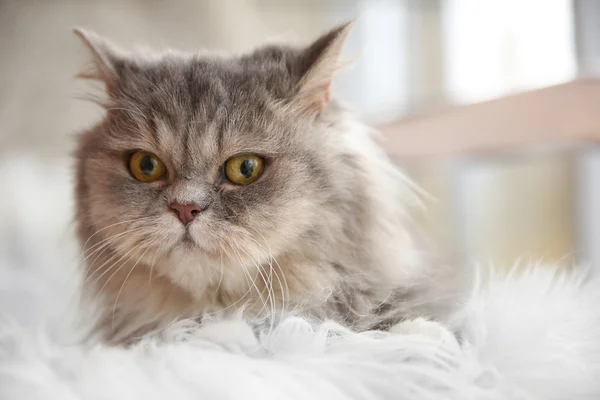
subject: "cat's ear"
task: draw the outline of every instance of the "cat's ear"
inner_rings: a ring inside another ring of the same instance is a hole
[[[304,50],[301,59],[302,70],[304,71],[303,75],[300,81],[296,99],[304,109],[319,113],[330,102],[331,96],[330,92],[332,79],[335,72],[339,67],[339,58],[345,40],[353,27],[355,21],[351,21],[337,27],[320,37]]]
[[[90,79],[102,81],[106,85],[106,90],[109,95],[114,95],[117,90],[119,78],[119,69],[123,62],[124,58],[121,51],[114,45],[107,40],[92,32],[79,28],[74,28],[73,32],[77,35],[89,52],[91,60],[89,67],[84,71],[79,73],[77,77],[85,79]]]

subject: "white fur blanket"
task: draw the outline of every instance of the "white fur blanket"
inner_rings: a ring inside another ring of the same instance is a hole
[[[199,327],[190,322],[178,323],[159,336],[147,337],[131,348],[121,349],[85,344],[72,323],[75,316],[71,294],[62,281],[59,286],[51,268],[30,270],[5,267],[0,273],[0,399],[145,399],[447,399],[599,399],[600,392],[600,281],[583,271],[557,274],[554,269],[538,267],[523,275],[491,278],[481,282],[450,327],[462,337],[460,345],[445,328],[406,326],[405,332],[355,334],[331,323],[312,326],[304,320],[290,318],[275,329],[256,336],[242,320],[218,321]],[[68,279],[73,288],[76,279]]]

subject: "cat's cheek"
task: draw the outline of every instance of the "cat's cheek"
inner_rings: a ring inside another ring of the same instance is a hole
[[[180,242],[181,233],[174,229],[169,229],[169,224],[158,223],[160,219],[152,221],[143,221],[135,227],[129,227],[121,229],[120,238],[114,244],[114,248],[120,255],[125,256],[130,259],[136,259],[141,264],[150,264],[162,253],[166,253]]]

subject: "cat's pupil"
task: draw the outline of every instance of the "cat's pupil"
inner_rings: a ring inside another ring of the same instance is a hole
[[[246,178],[250,178],[253,174],[254,168],[254,164],[252,160],[245,160],[241,163],[240,167],[240,171],[242,175]]]
[[[155,162],[151,156],[147,155],[146,155],[141,159],[140,164],[140,169],[142,173],[146,175],[150,175],[154,170],[155,166]]]

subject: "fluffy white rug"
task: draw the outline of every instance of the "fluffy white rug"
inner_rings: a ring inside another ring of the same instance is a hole
[[[448,328],[459,333],[460,345],[446,328],[416,322],[405,325],[393,333],[374,332],[358,334],[329,323],[314,326],[301,319],[290,318],[275,329],[257,334],[242,320],[216,321],[200,327],[191,322],[178,323],[159,335],[149,336],[133,347],[125,349],[108,348],[98,344],[86,344],[76,326],[72,295],[63,284],[53,286],[52,269],[18,269],[5,266],[0,271],[0,399],[278,399],[599,399],[600,392],[600,280],[582,270],[560,274],[551,268],[537,267],[524,274],[482,279],[461,311]],[[73,288],[77,279],[67,279]]]

